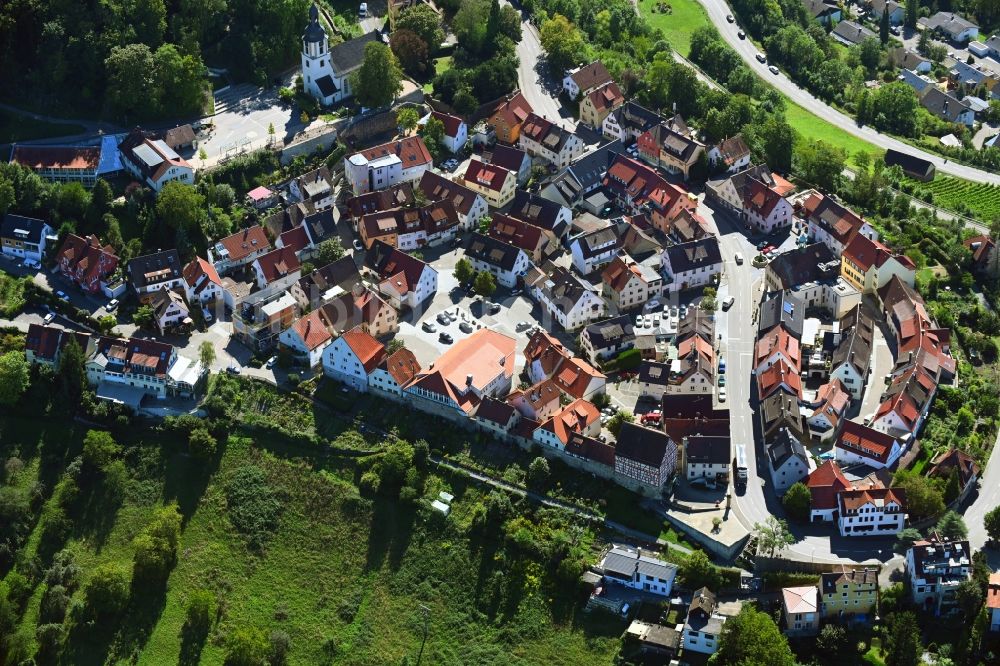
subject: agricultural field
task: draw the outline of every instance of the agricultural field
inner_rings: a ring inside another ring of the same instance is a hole
[[[957,178],[939,175],[932,181],[928,183],[908,179],[904,182],[910,185],[918,198],[927,199],[932,203],[946,209],[955,211],[981,220],[988,223],[1000,216],[1000,186],[972,182]],[[932,194],[929,199],[926,193]]]

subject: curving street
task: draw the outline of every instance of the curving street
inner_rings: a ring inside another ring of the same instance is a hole
[[[754,58],[760,51],[750,39],[740,40],[737,34],[740,28],[738,24],[731,24],[726,21],[726,15],[733,12],[724,0],[698,0],[723,38],[740,56],[748,67],[796,103],[815,115],[836,125],[845,132],[855,136],[883,149],[896,149],[932,162],[939,172],[976,182],[1000,185],[1000,175],[956,163],[934,154],[926,152],[895,138],[882,134],[868,126],[858,126],[854,119],[830,106],[796,84],[783,73],[774,76],[768,69],[768,65],[760,63]]]

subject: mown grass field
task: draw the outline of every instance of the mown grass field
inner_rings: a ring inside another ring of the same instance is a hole
[[[638,4],[641,12],[653,27],[662,30],[671,46],[677,51],[686,57],[690,51],[690,36],[696,28],[710,24],[707,14],[701,5],[695,0],[639,0]],[[659,11],[658,6],[667,4],[672,10],[668,13]]]
[[[860,152],[867,152],[873,157],[882,156],[884,151],[830,123],[792,102],[786,98],[786,119],[793,129],[804,138],[811,141],[821,140],[829,144],[843,149],[847,154],[849,163],[853,163],[854,156]]]
[[[0,110],[0,143],[5,143],[79,134],[85,131],[84,127],[76,124],[66,123],[53,123],[37,120],[24,116]]]
[[[451,517],[446,521],[402,501],[360,498],[355,484],[360,473],[356,459],[318,456],[292,457],[280,436],[272,439],[231,436],[216,466],[197,462],[170,438],[124,440],[127,475],[119,491],[112,492],[101,483],[80,492],[84,505],[62,547],[74,556],[83,588],[95,566],[113,561],[131,570],[133,539],[162,505],[176,501],[184,519],[176,563],[163,589],[134,590],[124,616],[105,625],[70,632],[60,663],[83,666],[115,663],[162,664],[223,664],[226,636],[236,628],[286,632],[290,639],[289,664],[414,664],[421,649],[426,606],[428,630],[423,664],[612,664],[624,625],[619,619],[582,615],[573,586],[556,586],[541,566],[525,560],[522,573],[513,573],[495,548],[481,543],[470,529],[472,514],[483,494],[459,477],[430,475],[425,493],[432,496],[444,488],[455,495]],[[0,415],[0,455],[5,461],[15,454],[24,463],[12,486],[25,493],[39,481],[51,488],[63,466],[80,452],[83,428],[60,421]],[[226,487],[247,466],[259,467],[281,508],[277,525],[258,552],[235,527]],[[218,600],[217,620],[203,645],[191,643],[184,630],[186,601],[196,590],[209,590]],[[33,651],[44,581],[33,590],[16,630]],[[44,566],[51,554],[42,551],[41,526],[36,524],[23,549],[26,557],[40,556]]]

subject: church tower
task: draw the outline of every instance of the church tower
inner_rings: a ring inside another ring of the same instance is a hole
[[[324,98],[317,83],[319,79],[330,74],[332,69],[329,56],[329,46],[327,34],[319,21],[319,9],[314,3],[310,10],[310,21],[302,37],[302,78],[305,92],[317,99]]]

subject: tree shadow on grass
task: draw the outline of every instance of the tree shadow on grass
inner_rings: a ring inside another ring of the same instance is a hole
[[[196,666],[200,662],[201,654],[209,634],[208,629],[195,627],[186,621],[181,630],[181,647],[178,662],[178,666]]]
[[[164,502],[176,501],[185,526],[195,512],[212,478],[219,466],[219,462],[224,452],[225,443],[219,441],[217,454],[210,460],[203,460],[186,453],[176,453],[165,458],[163,474],[164,481],[163,494]]]
[[[112,642],[118,629],[119,622],[105,619],[93,620],[87,618],[72,624],[72,628],[67,637],[63,653],[62,663],[78,666],[102,666],[107,660]]]
[[[131,599],[125,614],[128,622],[124,622],[112,646],[112,656],[117,660],[130,660],[132,656],[140,654],[160,617],[166,604],[166,581],[160,582],[133,579]]]
[[[382,497],[376,497],[373,503],[373,510],[369,536],[365,570],[370,571],[380,569],[388,557],[390,569],[397,570],[411,541],[417,511],[413,505],[403,503],[396,499],[389,499]]]
[[[95,482],[86,483],[82,478],[80,484],[81,491],[74,504],[74,526],[73,535],[78,538],[86,535],[91,537],[95,552],[99,554],[107,541],[116,522],[118,511],[122,504],[124,489],[116,486],[114,482],[105,477]]]

